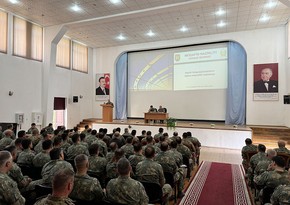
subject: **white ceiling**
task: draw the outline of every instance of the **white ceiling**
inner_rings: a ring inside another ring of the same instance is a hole
[[[240,31],[280,26],[286,24],[290,14],[290,8],[286,6],[290,0],[281,0],[281,2],[276,0],[121,0],[120,4],[114,5],[108,0],[20,0],[19,4],[13,4],[8,0],[0,0],[0,8],[39,24],[45,27],[63,24],[69,27],[66,35],[87,45],[95,48],[102,47],[117,46],[131,44],[174,39],[197,36]],[[83,10],[79,12],[74,12],[69,8],[74,4],[79,5]],[[214,13],[223,8],[226,11],[224,15],[219,16]],[[265,14],[271,18],[264,22],[258,20]],[[178,30],[184,25],[190,29],[186,32],[182,32]],[[156,35],[150,38],[146,34],[151,29]],[[115,38],[121,33],[126,39],[122,41]],[[221,28],[216,25],[222,21],[227,24]],[[271,1],[275,7],[268,8],[267,4]]]

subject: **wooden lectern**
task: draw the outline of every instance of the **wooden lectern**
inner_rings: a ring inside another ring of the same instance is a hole
[[[113,120],[113,105],[107,104],[101,104],[103,110],[102,113],[103,122],[112,122]]]

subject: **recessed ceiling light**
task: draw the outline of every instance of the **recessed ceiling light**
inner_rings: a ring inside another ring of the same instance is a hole
[[[153,30],[149,30],[149,31],[146,35],[150,36],[151,37],[155,35],[156,34],[151,31]]]
[[[120,40],[125,40],[126,39],[121,33],[118,37],[117,35],[117,39]]]
[[[223,27],[227,24],[225,22],[221,21],[216,25],[219,27]]]
[[[78,12],[82,10],[81,7],[80,7],[76,4],[74,4],[71,8],[73,11]]]
[[[114,4],[118,4],[121,3],[121,0],[110,0],[110,2]]]
[[[20,2],[17,0],[9,0],[12,4],[16,4]]]
[[[219,16],[221,16],[225,14],[226,13],[224,9],[220,8],[215,14]]]
[[[186,26],[182,26],[179,30],[182,32],[185,32],[189,30]]]
[[[270,18],[267,14],[263,14],[260,18],[259,21],[261,22],[265,22],[269,20]]]
[[[268,8],[272,8],[276,6],[277,5],[277,1],[274,1],[270,0],[269,2],[265,4],[265,7]]]

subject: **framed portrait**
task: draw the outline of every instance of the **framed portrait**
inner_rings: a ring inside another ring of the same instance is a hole
[[[278,100],[279,96],[278,94],[279,89],[278,82],[278,63],[270,63],[268,64],[254,64],[254,75],[253,86],[254,100],[257,101],[271,101]]]
[[[110,97],[110,74],[108,73],[99,73],[97,74],[96,75],[96,87],[95,92],[96,100],[99,101],[105,101],[109,99]]]

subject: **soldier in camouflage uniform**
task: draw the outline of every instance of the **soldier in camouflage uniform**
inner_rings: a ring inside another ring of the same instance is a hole
[[[97,132],[95,129],[91,131],[90,136],[89,134],[86,138],[86,142],[87,142],[89,146],[97,139],[97,135],[96,137],[97,133]]]
[[[25,199],[20,193],[18,188],[17,187],[17,183],[12,180],[7,174],[12,167],[13,165],[13,159],[9,151],[0,151],[0,204],[3,205],[12,205],[10,204],[17,205],[24,205],[25,203]]]
[[[90,131],[91,129],[90,130],[89,125],[85,125],[85,129],[80,133],[82,133],[86,135],[89,135],[90,133],[89,129]]]
[[[129,161],[125,158],[123,158],[118,161],[117,168],[117,170],[119,174],[119,177],[115,179],[110,180],[108,184],[106,189],[107,191],[108,200],[112,202],[117,203],[132,205],[147,205],[149,201],[149,199],[143,186],[141,183],[131,178],[130,177],[130,173],[131,169]]]
[[[52,147],[52,141],[50,140],[45,140],[44,142],[43,140],[42,147],[42,152],[38,153],[33,159],[33,166],[36,167],[42,167],[48,162],[51,160],[50,157],[49,152],[51,151]]]
[[[88,149],[85,146],[80,144],[80,136],[79,134],[75,134],[72,136],[72,140],[74,144],[69,147],[67,151],[67,155],[68,159],[74,159],[77,155],[82,154],[86,154],[88,157],[89,155]]]
[[[38,128],[37,128],[35,123],[32,123],[30,128],[28,129],[27,134],[32,134],[33,130],[37,130],[39,132]]]
[[[278,153],[281,153],[290,154],[290,150],[289,150],[284,146],[286,146],[286,142],[282,140],[279,140],[278,143],[278,148],[273,149]]]
[[[130,136],[126,138],[126,144],[121,147],[122,150],[124,151],[126,158],[129,158],[129,156],[134,154],[134,148],[132,144],[133,142],[133,137]]]
[[[17,159],[17,163],[19,164],[32,165],[33,163],[33,159],[35,156],[34,152],[31,150],[32,146],[32,142],[31,139],[23,139],[22,142],[23,151],[19,153],[19,155]]]
[[[42,138],[34,148],[34,150],[36,153],[36,154],[41,152],[43,150],[42,148],[42,144],[45,140],[49,140],[53,137],[50,135],[46,133],[48,132],[42,132]]]
[[[12,137],[13,131],[11,130],[5,130],[3,134],[3,137],[0,141],[0,149],[3,150],[6,146],[10,145],[13,140],[12,141]]]
[[[99,152],[101,156],[106,156],[108,152],[107,145],[102,139],[97,138],[92,144],[98,144],[99,146]],[[103,137],[103,134],[102,133],[98,133],[100,134],[98,135]]]
[[[70,195],[69,196],[74,199],[78,199],[90,202],[95,202],[97,203],[102,201],[104,194],[102,188],[98,179],[89,176],[87,173],[89,167],[89,163],[87,155],[81,154],[74,159],[75,166],[77,171],[74,178],[74,186],[72,191]]]
[[[162,142],[161,147],[161,152],[157,154],[157,155],[154,160],[158,162],[162,167],[164,172],[168,172],[174,175],[174,180],[177,181],[178,181],[178,197],[180,197],[184,196],[183,192],[182,192],[184,185],[184,171],[183,169],[178,167],[177,164],[177,162],[175,158],[172,153],[173,152],[168,151],[168,146],[167,142]]]
[[[140,142],[133,144],[134,151],[134,155],[131,155],[128,160],[129,160],[129,161],[134,173],[136,172],[136,168],[137,164],[145,159],[145,158],[142,154],[142,144]]]
[[[268,149],[267,152],[267,158],[259,162],[258,163],[254,171],[254,177],[259,175],[266,171],[274,171],[269,169],[270,168],[269,166],[272,162],[272,158],[277,154],[275,150],[271,149]]]
[[[74,173],[71,169],[63,168],[65,169],[61,169],[56,172],[52,179],[52,190],[53,188],[52,194],[50,194],[46,197],[37,201],[34,205],[74,205],[73,201],[69,198],[68,197],[72,190],[74,185]]]
[[[71,145],[68,140],[68,134],[67,133],[63,133],[61,136],[63,141],[61,147],[62,148],[65,155],[67,155],[67,151],[68,149]]]
[[[62,148],[54,148],[50,151],[50,155],[51,161],[50,161],[43,166],[41,174],[43,183],[46,184],[51,185],[52,180],[55,173],[59,170],[65,169],[69,169],[73,171],[73,169],[72,165],[68,162],[64,161],[64,155],[62,150],[60,149]]]
[[[52,126],[52,123],[49,123],[47,127],[44,128],[48,134],[53,134],[54,130]]]
[[[107,166],[106,167],[106,172],[107,178],[111,179],[114,178],[118,177],[117,168],[117,163],[123,156],[124,158],[124,151],[120,149],[117,149],[115,152],[115,153],[114,157],[113,157],[111,162],[108,162]]]
[[[154,135],[154,140],[158,139],[156,140],[159,141],[160,141],[160,137],[164,135],[163,134],[164,129],[163,128],[159,128],[158,133]]]
[[[107,162],[106,158],[102,157],[99,156],[99,148],[98,144],[93,144],[89,147],[89,151],[90,155],[88,159],[89,161],[89,169],[90,171],[95,173],[100,176],[105,176],[106,172],[106,168]]]
[[[242,164],[245,170],[246,171],[249,167],[250,166],[247,162],[247,154],[248,152],[252,152],[257,151],[257,146],[252,144],[252,140],[249,138],[248,137],[245,141],[246,146],[243,147],[241,151],[242,159],[243,159]]]
[[[167,204],[169,204],[169,199],[171,195],[172,191],[172,189],[170,185],[169,184],[165,184],[165,179],[162,166],[158,163],[152,160],[155,156],[155,150],[152,146],[148,146],[145,150],[145,159],[137,164],[136,169],[136,176],[138,181],[143,182],[155,183],[159,184],[162,188],[163,195],[167,195],[166,205]]]
[[[170,144],[170,150],[168,151],[170,156],[171,154],[174,158],[178,167],[180,167],[183,163],[183,157],[181,153],[177,151],[177,143],[176,141],[172,141]]]
[[[151,135],[151,131],[147,131],[147,134],[146,139],[147,143],[144,147],[143,145],[143,155],[147,146],[152,146],[155,150],[155,152],[156,154],[160,152],[160,148],[155,144],[154,143],[153,137]]]
[[[115,154],[115,152],[118,148],[118,146],[116,142],[111,142],[109,147],[110,151],[110,152],[107,153],[106,158],[108,162],[111,162]]]
[[[273,161],[271,165],[274,169],[274,171],[267,171],[258,176],[254,178],[254,182],[259,186],[263,187],[259,194],[260,198],[263,198],[263,189],[267,187],[269,188],[273,188],[274,189],[280,185],[289,184],[290,182],[288,177],[288,173],[285,169],[285,161],[282,157],[278,156],[276,156],[272,158]]]
[[[41,139],[42,137],[39,133],[39,131],[35,129],[35,130],[32,131],[32,135],[27,138],[31,139],[33,147],[35,147]]]
[[[271,204],[274,205],[283,205],[290,204],[290,183],[287,185],[281,185],[277,187],[272,195],[271,200]],[[290,182],[290,168],[288,171],[288,178]]]

